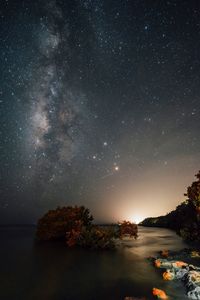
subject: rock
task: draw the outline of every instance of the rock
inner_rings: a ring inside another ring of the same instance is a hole
[[[191,298],[194,299],[200,299],[200,272],[192,270],[187,273],[183,279],[183,282],[184,280],[186,287],[188,296],[189,295],[193,295],[193,297],[196,296],[196,298]]]
[[[159,258],[161,259],[155,259],[154,263],[156,267],[161,268],[165,268],[166,270],[163,274],[163,279],[166,280],[172,280],[177,279],[182,280],[185,285],[188,297],[193,300],[200,300],[200,268],[190,264],[188,264],[182,261],[176,260],[178,261],[172,260],[163,259]],[[168,299],[166,298],[161,298],[165,296],[165,295],[160,292],[162,290],[154,289],[153,290],[153,295],[155,295],[160,299]]]
[[[156,259],[154,262],[154,263],[157,268],[171,268],[172,267],[172,263],[166,259]]]
[[[192,250],[190,254],[192,258],[200,258],[200,252],[198,251],[193,250],[193,252]]]
[[[167,269],[163,274],[163,279],[166,280],[182,279],[188,272],[188,269],[184,268],[182,269]]]
[[[169,281],[167,280],[171,280],[175,279],[175,273],[171,270],[166,270],[163,274],[163,279]]]
[[[160,253],[161,256],[166,258],[169,257],[169,250],[162,250]]]
[[[200,300],[200,287],[198,286],[196,286],[196,287],[192,289],[192,290],[187,292],[187,295],[190,299],[195,300]]]
[[[165,259],[156,259],[154,262],[155,266],[158,268],[166,268],[170,269],[172,268],[177,269],[188,266],[188,264],[182,261],[173,261],[172,259],[172,261]]]
[[[188,272],[188,268],[181,268],[183,269],[179,269],[175,271],[175,279],[180,279],[184,278],[184,277],[187,273]]]
[[[162,290],[155,288],[153,288],[152,292],[155,297],[156,295],[158,299],[168,299],[168,298],[165,292]]]
[[[199,271],[191,270],[193,271],[189,271],[187,276],[189,280],[190,281],[191,281],[196,284],[199,284],[200,286],[200,273]]]
[[[175,268],[180,268],[188,266],[188,264],[182,261],[174,261],[176,262],[172,262],[172,267]]]

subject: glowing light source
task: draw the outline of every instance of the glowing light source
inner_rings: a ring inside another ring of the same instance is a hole
[[[137,215],[132,217],[132,222],[137,223],[135,224],[139,224],[144,218],[144,217]]]

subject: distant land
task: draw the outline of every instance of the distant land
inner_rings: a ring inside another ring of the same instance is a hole
[[[145,218],[140,224],[140,225],[152,227],[162,227],[172,229],[174,230],[181,236],[186,240],[191,241],[196,241],[200,243],[200,170],[196,176],[197,180],[193,182],[187,189],[187,192],[183,195],[188,198],[179,205],[172,211],[164,216]]]

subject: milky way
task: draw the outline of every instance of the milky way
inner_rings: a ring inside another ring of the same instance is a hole
[[[70,174],[70,167],[74,157],[76,157],[80,151],[83,155],[84,149],[84,137],[87,129],[86,125],[88,112],[86,106],[86,99],[82,93],[75,93],[69,85],[68,78],[70,72],[68,62],[71,50],[68,44],[69,33],[68,24],[59,8],[55,2],[51,2],[47,5],[44,4],[46,16],[40,18],[40,32],[38,36],[38,56],[36,60],[36,66],[38,66],[34,72],[31,84],[32,88],[28,92],[28,98],[31,105],[30,112],[30,125],[27,129],[27,136],[28,144],[27,150],[33,159],[29,167],[32,171],[32,175],[38,178],[41,183],[37,182],[37,185],[44,184],[44,192],[47,188],[48,182],[52,185],[54,181],[58,182],[60,178],[65,176],[66,182]]]
[[[80,1],[34,1],[1,1],[0,7],[1,71],[0,103],[1,123],[0,131],[1,193],[0,213],[2,222],[12,223],[35,222],[44,211],[59,205],[84,204],[90,208],[98,221],[114,221],[125,218],[131,219],[162,214],[174,208],[183,198],[183,194],[199,169],[200,153],[199,131],[200,127],[200,12],[196,1],[166,1],[162,2],[136,1]]]

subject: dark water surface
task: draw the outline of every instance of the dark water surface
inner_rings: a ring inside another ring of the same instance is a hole
[[[95,252],[79,249],[68,249],[64,246],[58,243],[44,244],[36,244],[34,240],[35,228],[29,227],[12,227],[8,228],[0,228],[0,237],[1,241],[0,252],[1,261],[0,266],[0,299],[5,300],[72,300],[122,300],[126,296],[136,296],[140,297],[144,296],[148,299],[154,299],[151,295],[152,288],[157,287],[165,290],[172,300],[178,299],[182,300],[189,299],[184,296],[184,288],[180,282],[169,282],[163,281],[160,270],[156,270],[146,258],[163,249],[179,250],[188,246],[172,231],[165,229],[139,227],[139,239],[135,241],[127,241],[123,247],[116,251]]]

